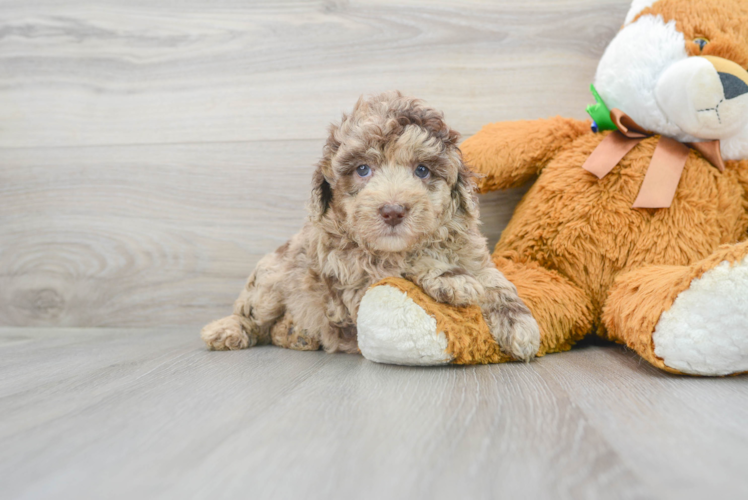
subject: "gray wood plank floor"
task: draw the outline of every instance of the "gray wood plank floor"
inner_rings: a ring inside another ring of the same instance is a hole
[[[227,353],[206,351],[191,329],[68,329],[2,328],[0,340],[0,497],[9,499],[228,498],[408,498],[550,498],[557,499],[652,498],[747,498],[748,486],[748,387],[744,378],[706,379],[675,377],[656,371],[620,347],[591,345],[530,363],[474,367],[410,368],[372,364],[359,356],[296,352],[269,347]]]
[[[359,94],[397,88],[445,111],[449,123],[468,137],[487,122],[564,115],[582,119],[597,61],[622,21],[631,0],[366,1],[310,0],[0,0],[0,327],[0,432],[0,499],[385,498],[658,498],[748,498],[748,385],[745,377],[710,380],[673,377],[656,371],[620,347],[592,345],[525,365],[422,369],[375,365],[358,356],[300,353],[268,347],[233,353],[208,353],[197,337],[198,326],[226,313],[258,258],[280,245],[302,225],[313,165],[320,153],[328,123],[352,106]],[[482,196],[483,233],[495,243],[524,190]]]

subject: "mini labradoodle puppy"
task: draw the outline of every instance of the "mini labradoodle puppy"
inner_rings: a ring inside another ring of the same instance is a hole
[[[393,92],[359,99],[351,115],[344,115],[341,124],[333,126],[314,175],[309,220],[291,240],[260,261],[234,305],[234,314],[203,327],[202,338],[212,350],[239,349],[269,343],[293,349],[358,352],[356,326],[359,302],[369,286],[385,277],[400,276],[413,281],[435,300],[455,305],[480,304],[488,325],[503,351],[525,361],[535,356],[539,346],[538,326],[514,288],[494,266],[479,227],[478,211],[471,174],[462,161],[458,144],[459,134],[444,123],[443,114],[418,100]]]

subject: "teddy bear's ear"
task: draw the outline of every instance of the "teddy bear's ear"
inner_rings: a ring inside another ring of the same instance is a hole
[[[636,17],[640,13],[647,8],[652,6],[657,0],[633,0],[629,11],[627,15],[625,20],[624,25],[630,24]]]

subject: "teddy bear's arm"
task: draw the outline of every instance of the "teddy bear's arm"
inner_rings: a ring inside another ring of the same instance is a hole
[[[500,122],[484,126],[478,133],[464,141],[461,147],[465,161],[472,170],[483,177],[477,182],[480,193],[520,186],[539,173],[552,158],[565,146],[583,134],[591,133],[590,122],[560,117],[553,118],[530,121]]]

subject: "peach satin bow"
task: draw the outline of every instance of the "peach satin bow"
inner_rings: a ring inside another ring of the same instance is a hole
[[[632,208],[668,208],[671,204],[689,154],[689,148],[693,148],[722,172],[726,168],[721,156],[719,140],[684,144],[662,135],[657,145],[638,195]],[[638,125],[627,115],[617,108],[610,111],[611,119],[619,129],[606,136],[584,163],[583,168],[601,179],[607,175],[623,158],[630,151],[642,140],[653,135]]]

